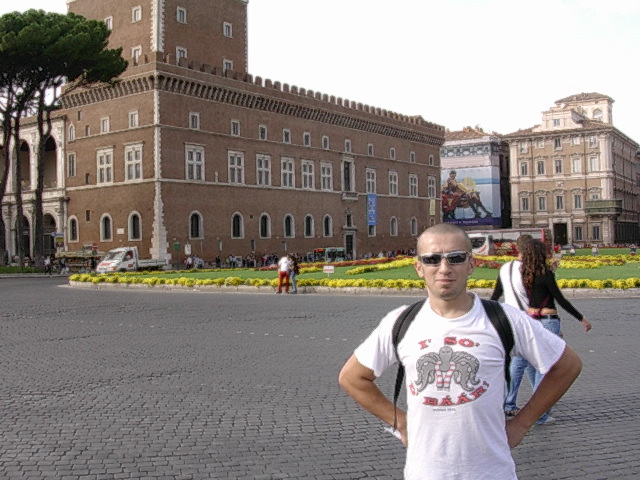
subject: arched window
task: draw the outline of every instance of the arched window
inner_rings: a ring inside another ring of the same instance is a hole
[[[414,216],[411,220],[411,226],[410,224],[411,234],[412,236],[416,236],[418,233],[418,227],[417,220]]]
[[[271,229],[270,223],[270,219],[268,215],[263,213],[260,217],[259,224],[260,238],[270,238],[271,234],[270,227]]]
[[[603,114],[601,109],[595,109],[593,112],[593,119],[598,121],[602,121],[603,117]]]
[[[285,216],[284,221],[284,237],[287,238],[291,238],[295,237],[295,229],[294,220],[293,216],[289,214]]]
[[[190,213],[189,222],[189,238],[203,238],[202,223],[202,218],[201,214],[197,212]]]
[[[391,217],[390,222],[390,235],[393,236],[397,236],[398,234],[398,228],[397,221],[396,217]]]
[[[68,140],[71,141],[75,140],[75,136],[76,136],[75,132],[75,128],[73,124],[70,124],[68,128]]]
[[[243,238],[244,234],[243,233],[243,218],[239,213],[235,213],[232,217],[232,238]]]
[[[310,214],[305,216],[304,227],[304,233],[305,237],[313,237],[314,235],[314,223],[313,218]]]
[[[130,214],[129,219],[129,225],[128,232],[129,240],[142,240],[141,227],[141,220],[140,215],[136,212]]]
[[[71,242],[77,242],[78,240],[78,223],[77,218],[74,217],[70,217],[68,223],[68,241]]]
[[[108,214],[104,214],[101,219],[100,226],[100,235],[101,241],[111,241],[113,237],[112,236],[112,219]]]
[[[329,215],[325,215],[323,219],[323,236],[326,237],[331,237],[333,236],[332,225],[332,217]]]

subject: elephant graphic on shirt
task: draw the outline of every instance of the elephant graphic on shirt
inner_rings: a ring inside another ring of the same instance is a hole
[[[430,384],[435,384],[438,390],[450,391],[451,382],[457,383],[467,392],[473,391],[480,382],[476,377],[479,367],[479,362],[476,357],[466,352],[455,352],[450,346],[443,346],[438,353],[431,352],[420,357],[416,363],[416,367],[418,374],[418,379],[413,383],[419,393]]]

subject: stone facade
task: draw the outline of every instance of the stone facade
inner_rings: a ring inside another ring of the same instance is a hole
[[[353,256],[414,247],[417,234],[440,219],[439,190],[427,188],[440,174],[438,151],[444,140],[444,128],[418,117],[402,115],[360,103],[254,76],[247,72],[247,1],[239,0],[195,1],[185,9],[178,2],[155,0],[148,2],[71,0],[69,11],[109,22],[113,29],[109,47],[121,46],[130,64],[118,85],[97,87],[67,94],[56,120],[54,162],[47,168],[58,181],[45,208],[56,231],[64,234],[66,250],[80,250],[84,244],[96,244],[101,252],[122,245],[136,244],[144,257],[170,258],[174,264],[183,260],[187,243],[194,253],[210,261],[217,256],[291,252],[305,253],[319,247],[342,246]],[[15,238],[11,196],[15,189],[9,189],[3,208],[7,238]],[[378,205],[373,222],[369,221],[367,198],[375,194]],[[23,135],[24,151],[35,152],[35,138]],[[25,213],[29,225],[33,219],[28,209]]]
[[[556,243],[571,243],[580,245],[637,243],[640,239],[640,157],[637,143],[613,126],[613,98],[597,93],[583,93],[558,100],[548,111],[543,112],[541,124],[528,129],[518,131],[505,136],[510,145],[511,195],[513,227],[547,227],[552,229]]]

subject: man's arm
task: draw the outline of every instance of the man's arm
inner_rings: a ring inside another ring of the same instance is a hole
[[[560,399],[569,388],[581,372],[582,366],[582,361],[576,352],[567,345],[561,357],[545,375],[534,393],[526,404],[518,414],[507,422],[507,432],[509,444],[512,448],[518,445],[535,422]]]
[[[359,405],[392,427],[394,423],[394,404],[385,396],[374,382],[375,378],[374,372],[361,364],[353,354],[347,361],[343,367],[339,375],[339,384]],[[407,445],[406,419],[406,414],[402,409],[397,409],[397,425],[402,437],[402,441],[405,446]]]

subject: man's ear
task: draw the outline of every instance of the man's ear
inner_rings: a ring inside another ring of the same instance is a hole
[[[472,275],[476,265],[476,261],[474,256],[472,255],[471,255],[468,264],[469,262],[469,267],[468,274],[469,276]]]
[[[414,267],[417,273],[420,278],[424,278],[423,272],[421,266],[421,262],[419,258],[416,258],[415,262],[414,260]]]

